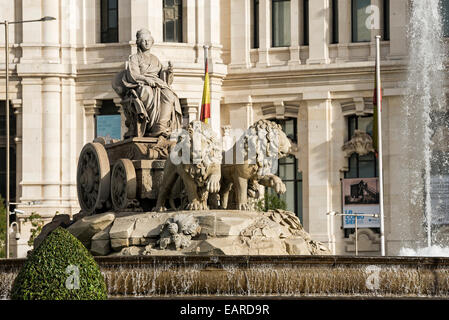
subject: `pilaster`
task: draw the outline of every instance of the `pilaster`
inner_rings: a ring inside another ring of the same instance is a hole
[[[124,112],[122,100],[121,98],[115,98],[114,97],[113,102],[118,108],[119,114],[120,112],[121,122],[121,137],[122,141],[124,139],[124,135],[127,131],[127,128],[125,123],[126,119],[125,113]],[[97,109],[95,112],[96,112],[99,110]]]
[[[300,10],[299,6],[303,2],[299,0],[291,0],[291,35],[290,56],[289,65],[294,65],[301,64],[300,57]]]
[[[265,67],[270,65],[269,58],[269,49],[271,46],[271,0],[260,0],[259,5],[259,57],[257,65],[259,67]]]
[[[339,32],[338,55],[336,59],[337,62],[346,62],[349,58],[349,43],[351,43],[351,0],[338,0],[338,26]]]
[[[326,213],[332,209],[331,196],[331,165],[330,161],[331,133],[331,102],[329,92],[304,94],[303,110],[300,114],[299,127],[300,125],[300,136],[302,135],[304,139],[299,139],[300,143],[299,148],[301,150],[300,161],[300,169],[303,173],[303,220],[305,229],[310,233],[312,238],[319,241],[328,242],[327,225],[327,220]]]
[[[101,108],[102,104],[102,100],[91,99],[93,100],[83,100],[84,112],[85,115],[84,120],[84,144],[88,143],[93,141],[95,137],[95,115],[100,113],[99,109]]]
[[[395,0],[390,2],[390,53],[389,58],[394,59],[401,59],[408,55],[408,48],[406,31],[408,20],[407,22],[408,8],[408,0]]]
[[[250,28],[251,24],[251,11],[250,0],[231,0],[231,26],[230,24],[231,32],[231,63],[230,68],[249,68],[250,66],[251,32]]]
[[[309,33],[309,59],[307,60],[307,64],[326,64],[330,63],[329,54],[329,49],[328,45],[329,41],[329,22],[328,18],[329,12],[329,0],[314,0],[309,2]]]

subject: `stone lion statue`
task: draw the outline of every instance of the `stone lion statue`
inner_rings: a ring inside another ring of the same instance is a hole
[[[154,211],[166,211],[165,203],[178,178],[182,180],[188,200],[184,209],[191,210],[208,210],[207,200],[210,193],[218,193],[220,189],[222,150],[220,142],[218,138],[209,125],[197,120],[191,122],[187,130],[178,135],[176,144],[171,148],[170,155],[166,161],[165,165],[163,178],[159,192],[157,202]]]
[[[246,132],[233,146],[234,164],[223,164],[221,170],[220,208],[225,209],[251,210],[251,206],[248,202],[248,195],[251,196],[252,190],[260,184],[264,186],[273,188],[279,194],[285,193],[286,189],[285,185],[280,178],[275,175],[277,168],[277,161],[287,155],[291,147],[291,143],[279,125],[271,121],[265,120],[260,120],[249,128]],[[234,203],[230,203],[232,198],[229,194],[232,194]]]

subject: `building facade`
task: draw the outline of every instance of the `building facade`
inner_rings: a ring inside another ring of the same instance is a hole
[[[203,87],[204,61],[203,45],[208,45],[209,69],[211,84],[211,125],[217,133],[227,126],[245,129],[260,118],[279,122],[296,145],[295,152],[279,165],[279,173],[287,185],[287,193],[283,196],[289,210],[295,211],[312,238],[327,243],[335,254],[355,254],[353,229],[343,230],[341,217],[330,218],[327,213],[333,211],[342,212],[342,180],[346,178],[373,178],[378,176],[376,160],[372,152],[366,155],[348,154],[341,149],[357,129],[372,134],[375,45],[375,35],[381,35],[385,201],[385,234],[387,242],[387,254],[396,255],[403,243],[417,242],[417,226],[400,223],[412,213],[404,212],[400,194],[401,186],[396,174],[400,168],[399,141],[394,138],[401,122],[401,104],[407,70],[407,22],[410,5],[407,0],[76,0],[2,0],[1,20],[28,20],[48,16],[56,17],[55,21],[16,25],[10,28],[10,105],[12,113],[13,193],[11,198],[27,214],[17,217],[23,236],[13,254],[23,256],[28,249],[26,242],[31,226],[23,219],[35,211],[48,221],[56,212],[74,214],[79,211],[76,190],[77,158],[84,144],[93,140],[98,132],[102,116],[124,117],[119,98],[110,86],[113,76],[124,68],[128,56],[136,52],[135,35],[137,30],[144,27],[150,30],[155,40],[152,51],[165,65],[171,60],[175,73],[173,87],[180,98],[186,122],[197,118]],[[359,229],[359,254],[380,255],[380,243],[378,229]],[[4,64],[0,64],[0,99],[5,107]],[[0,50],[0,61],[4,61],[4,50]],[[0,47],[4,47],[4,39],[0,39]],[[4,138],[1,151],[4,159]]]

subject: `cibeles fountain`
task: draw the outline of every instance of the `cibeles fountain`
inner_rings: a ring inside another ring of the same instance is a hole
[[[157,58],[149,53],[152,43],[150,31],[142,30],[137,33],[138,53],[130,57],[125,69],[113,79],[112,86],[122,100],[128,130],[121,141],[98,138],[84,146],[79,156],[77,179],[78,198],[82,210],[70,221],[61,215],[45,226],[34,244],[37,248],[48,234],[59,226],[65,227],[93,253],[106,279],[110,298],[135,297],[151,298],[172,297],[383,297],[389,298],[420,297],[449,297],[449,263],[448,259],[415,257],[368,257],[332,256],[327,246],[311,238],[294,213],[282,210],[260,211],[262,191],[267,187],[279,194],[285,192],[285,184],[275,174],[278,160],[286,155],[291,147],[290,141],[276,123],[265,120],[257,121],[224,150],[220,139],[208,124],[195,120],[182,129],[178,95],[172,90],[173,72],[171,63],[165,68]],[[6,296],[21,261],[0,265],[0,296]]]

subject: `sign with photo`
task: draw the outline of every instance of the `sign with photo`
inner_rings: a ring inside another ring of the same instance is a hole
[[[379,197],[379,183],[378,178],[358,178],[354,179],[343,179],[342,183],[343,207],[343,214],[380,214]],[[357,228],[380,228],[380,220],[378,217],[364,216],[357,216]],[[343,216],[343,228],[355,228],[355,216]]]

